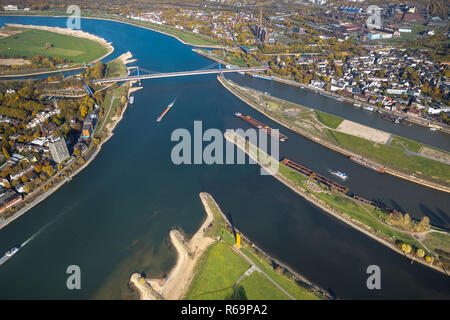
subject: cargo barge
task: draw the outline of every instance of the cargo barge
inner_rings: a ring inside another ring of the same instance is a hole
[[[251,75],[255,78],[257,78],[265,80],[272,80],[275,78],[272,76],[265,76],[257,74],[253,74]]]
[[[240,112],[236,112],[235,115],[245,121],[259,129],[265,130],[268,134],[278,139],[283,142],[287,140],[287,137],[277,132],[272,130],[271,128],[257,120],[248,115],[243,116]]]
[[[351,198],[372,206],[384,211],[388,213],[397,213],[397,211],[388,207],[384,205],[364,198],[349,192],[349,188],[340,184],[317,173],[297,163],[286,158],[281,159],[281,163],[291,168],[300,173],[313,179],[318,182],[327,186],[331,189],[335,190],[344,194]]]
[[[340,184],[317,173],[301,165],[286,158],[285,158],[280,162],[283,164],[313,179],[322,184],[324,184],[329,187],[343,193],[347,193],[349,190],[349,188]]]
[[[350,156],[350,160],[351,160],[356,163],[373,170],[378,172],[380,173],[384,173],[385,171],[384,169],[377,166],[362,159],[354,157],[355,156]]]

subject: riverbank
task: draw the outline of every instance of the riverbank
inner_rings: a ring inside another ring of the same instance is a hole
[[[321,89],[305,84],[292,80],[282,78],[275,76],[271,79],[277,82],[300,88],[304,90],[308,90],[309,92],[329,97],[338,100],[352,104],[358,103],[361,104],[361,101],[338,94]],[[433,122],[428,120],[417,118],[412,117],[408,117],[406,121],[422,126],[429,128],[433,127],[445,133],[450,134],[450,126],[440,123]],[[201,51],[202,50],[193,49],[193,51],[200,55],[213,61],[219,62],[223,64],[239,67],[239,66],[232,63],[219,58],[212,55],[209,55]],[[369,102],[364,102],[365,105],[371,106],[376,110],[380,112],[384,115],[389,115],[393,114],[397,117],[405,118],[405,114],[400,112],[395,111],[395,110],[388,112],[374,104],[370,104]]]
[[[116,22],[122,23],[146,29],[166,35],[174,38],[180,42],[184,44],[189,46],[201,48],[224,49],[226,48],[226,46],[218,45],[201,44],[187,41],[183,40],[180,36],[171,33],[157,28],[157,24],[154,27],[147,25],[151,23],[147,23],[144,25],[140,24],[130,21],[126,21],[113,17],[102,17],[98,15],[82,15],[81,17],[83,18],[100,20]],[[69,15],[62,15],[58,13],[53,14],[51,13],[47,15],[38,13],[36,14],[33,13],[29,14],[7,14],[0,13],[0,15],[11,16],[23,16],[46,17],[55,17],[57,18],[62,17],[66,18]],[[175,32],[181,32],[178,30],[169,30]],[[193,33],[190,35],[194,37],[197,35]],[[169,29],[171,27],[163,26]],[[184,31],[185,33],[188,31]]]
[[[343,201],[346,196],[332,191],[328,191],[323,189],[307,177],[294,180],[295,175],[299,176],[300,174],[282,164],[240,136],[233,132],[226,132],[224,135],[227,140],[234,144],[278,180],[302,197],[317,207],[329,214],[396,252],[405,256],[413,262],[416,261],[447,275],[446,270],[442,267],[418,258],[412,254],[400,250],[396,245],[395,241],[408,241],[408,237],[411,243],[417,247],[427,250],[420,241],[417,241],[416,234],[399,231],[379,222],[379,226],[373,223],[376,219],[369,220],[370,217],[376,217],[376,211],[370,212],[369,207],[362,204],[353,203],[353,209],[349,204],[338,209],[335,204]],[[362,216],[357,213],[346,211],[342,209],[353,210],[360,207],[364,209]],[[370,221],[370,226],[361,222],[363,220]],[[381,232],[392,235],[390,239]],[[341,199],[332,198],[333,194]],[[336,199],[335,203],[329,199]],[[387,226],[391,230],[384,230]],[[311,183],[314,187],[310,187]],[[352,201],[349,197],[348,201]]]
[[[110,123],[106,126],[107,132],[105,136],[100,140],[97,146],[92,140],[90,147],[86,152],[87,156],[82,164],[73,171],[69,175],[65,175],[66,170],[77,161],[72,161],[68,166],[62,169],[50,180],[45,183],[32,193],[27,196],[22,200],[25,204],[29,199],[33,199],[22,208],[3,221],[0,221],[0,230],[5,227],[10,223],[17,219],[55,192],[67,182],[68,182],[91,163],[99,153],[104,143],[105,143],[113,136],[113,132],[115,128],[122,119],[128,105],[128,100],[122,110],[120,116],[112,119]],[[128,97],[131,93],[140,89],[140,87],[134,87],[136,88],[128,87],[127,92]],[[55,182],[57,180],[57,184],[49,189],[41,193],[46,186]],[[58,182],[57,179],[62,175],[63,180]],[[110,106],[112,108],[112,100]],[[21,202],[18,203],[20,206]]]
[[[214,199],[210,194],[203,192],[199,195],[206,213],[207,217],[199,229],[190,240],[186,241],[181,233],[177,230],[170,231],[170,241],[175,248],[178,256],[176,264],[165,279],[151,279],[145,278],[145,274],[133,273],[129,281],[139,292],[141,300],[181,299],[194,300],[198,299],[215,300],[222,300],[235,293],[238,287],[247,292],[246,298],[250,300],[272,299],[289,300],[310,300],[331,298],[327,293],[285,265],[268,255],[255,245],[231,224]],[[242,239],[240,247],[235,246],[235,239],[232,232],[240,233]]]
[[[359,103],[359,104],[363,103],[359,100],[351,98],[338,94],[313,87],[309,85],[300,83],[292,80],[285,79],[278,77],[274,77],[273,80],[281,83],[286,84],[300,88],[316,94],[322,95],[329,96],[335,99],[340,99],[344,102],[352,104]],[[440,123],[433,122],[418,118],[412,117],[407,117],[406,121],[422,126],[429,128],[434,127],[439,130],[448,134],[450,134],[450,126]],[[405,114],[394,110],[389,112],[384,111],[383,108],[380,108],[376,105],[368,102],[364,102],[365,105],[373,106],[374,110],[380,110],[383,114],[388,115],[392,114],[398,117],[404,117]]]
[[[146,279],[136,273],[131,276],[130,281],[138,290],[142,300],[148,299],[152,301],[161,297],[168,300],[177,300],[182,298],[186,292],[194,276],[194,268],[199,259],[205,251],[215,240],[207,236],[205,233],[208,227],[213,223],[214,219],[212,212],[206,204],[206,195],[200,192],[200,198],[205,209],[206,217],[198,230],[188,242],[179,230],[170,230],[170,240],[177,252],[177,260],[175,265],[165,279]]]
[[[66,29],[57,27],[53,27],[32,25],[10,24],[6,24],[6,28],[17,28],[23,30],[28,35],[29,30],[36,30],[35,33],[40,32],[39,37],[44,31],[46,35],[50,35],[57,34],[65,36],[65,38],[53,36],[54,40],[59,44],[57,47],[49,49],[55,51],[54,55],[58,57],[63,57],[69,60],[73,59],[72,65],[60,69],[44,70],[33,72],[32,71],[19,73],[8,73],[0,75],[3,78],[13,78],[30,76],[75,70],[80,70],[84,68],[81,63],[89,65],[98,62],[111,54],[114,50],[112,44],[104,39],[92,34],[79,30]],[[23,46],[18,45],[17,54],[32,56],[42,54],[39,50],[35,49],[31,50]],[[85,51],[74,50],[74,45],[65,39],[72,40],[75,38],[81,39],[83,45],[90,45]],[[38,35],[33,35],[34,40]],[[83,58],[87,58],[87,63]],[[9,38],[5,37],[0,40]],[[94,41],[97,45],[92,44]],[[74,57],[78,57],[77,61]]]
[[[330,138],[338,135],[344,138],[351,135],[335,131],[335,129],[324,126],[318,130],[314,129],[312,122],[315,119],[305,119],[305,126],[295,125],[287,121],[287,114],[280,116],[276,116],[268,111],[252,99],[240,92],[243,88],[226,79],[222,76],[218,76],[218,80],[223,86],[237,97],[255,109],[274,121],[295,132],[315,142],[344,155],[349,157],[362,158],[366,161],[384,169],[385,172],[394,176],[420,184],[431,188],[450,193],[450,187],[434,181],[431,181],[424,177],[414,176],[413,174],[420,175],[415,171],[406,173],[386,165],[386,163],[379,163],[370,158],[367,158],[367,155],[356,152],[343,147],[336,143],[331,143],[335,141]],[[297,112],[296,108],[300,110],[306,109],[298,104],[288,103],[293,107],[288,111]],[[356,143],[362,145],[366,144],[369,145],[369,141],[358,137]],[[253,92],[261,97],[264,97],[260,91],[245,88],[247,90]],[[286,101],[276,98],[270,98],[273,99],[288,104]],[[374,145],[382,146],[383,145],[373,141]],[[338,117],[327,115],[331,118],[338,118]],[[429,160],[423,159],[422,161],[426,163]],[[316,135],[320,132],[320,136]],[[298,111],[299,113],[304,111]]]

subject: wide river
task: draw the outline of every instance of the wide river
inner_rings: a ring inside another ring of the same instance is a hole
[[[71,181],[26,214],[0,231],[0,253],[31,238],[13,259],[0,267],[0,299],[23,298],[56,298],[67,299],[90,298],[137,298],[127,283],[129,275],[136,271],[145,271],[148,275],[158,277],[169,271],[177,257],[167,238],[170,228],[181,227],[189,236],[195,232],[205,215],[198,194],[201,190],[211,193],[225,212],[230,213],[236,226],[261,247],[320,286],[345,299],[384,298],[450,298],[450,277],[405,258],[318,209],[269,176],[261,176],[257,165],[174,165],[171,160],[171,151],[175,143],[170,140],[171,133],[178,128],[185,128],[193,132],[193,120],[202,120],[204,129],[248,128],[248,124],[232,115],[237,111],[251,115],[272,126],[278,126],[239,100],[222,87],[213,75],[143,81],[143,89],[135,93],[135,104],[128,108],[114,135],[104,146],[94,161]],[[350,174],[347,184],[353,192],[408,212],[417,219],[427,214],[434,224],[448,229],[450,221],[449,212],[450,198],[447,194],[365,169],[334,152],[281,128],[290,139],[281,145],[281,154],[329,176],[328,168],[338,168]],[[108,60],[130,50],[140,67],[158,71],[177,71],[203,68],[212,63],[173,38],[140,28],[116,22],[82,19],[82,29],[112,42],[115,50]],[[393,125],[334,100],[268,81],[233,75],[234,80],[287,99],[330,112],[449,150],[450,143],[447,136],[418,127],[407,128]],[[65,18],[0,16],[0,26],[6,23],[34,24],[65,27]],[[374,264],[381,267],[381,290],[368,290],[366,286],[366,268]],[[66,286],[68,265],[78,265],[81,269],[81,290],[68,290]],[[178,101],[160,124],[154,120],[176,96]]]

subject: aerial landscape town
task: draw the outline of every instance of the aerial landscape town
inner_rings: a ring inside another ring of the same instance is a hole
[[[67,1],[2,0],[0,8],[0,247],[0,300],[47,299],[206,300],[253,300],[243,308],[231,304],[208,307],[186,304],[174,310],[175,314],[213,316],[278,314],[269,300],[334,300],[383,299],[406,300],[450,299],[450,44],[449,3],[436,0],[291,0],[281,1],[211,0]],[[29,279],[19,279],[24,272],[31,272]]]

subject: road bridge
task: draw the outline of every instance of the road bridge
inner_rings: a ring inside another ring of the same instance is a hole
[[[270,67],[266,66],[261,67],[235,68],[229,68],[223,69],[219,67],[218,69],[206,69],[186,71],[177,72],[161,73],[140,74],[133,76],[128,76],[93,80],[93,83],[98,84],[117,82],[126,81],[138,81],[146,79],[165,78],[173,77],[190,76],[210,74],[228,73],[237,72],[259,72],[267,70]]]

